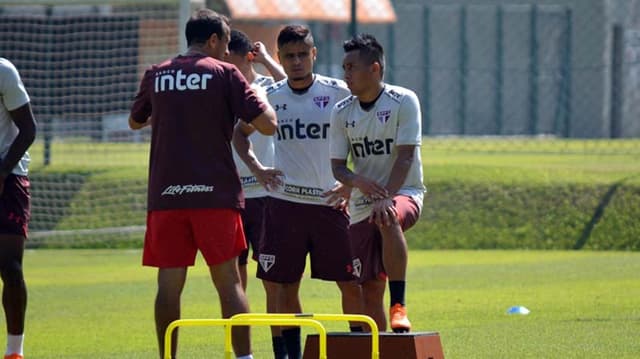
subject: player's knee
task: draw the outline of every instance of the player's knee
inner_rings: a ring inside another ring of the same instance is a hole
[[[24,280],[22,266],[20,262],[15,260],[7,260],[0,263],[0,271],[3,282],[5,286],[17,286],[22,285]]]
[[[346,281],[344,282],[338,282],[338,286],[343,296],[354,298],[358,298],[362,295],[361,288],[355,281]]]

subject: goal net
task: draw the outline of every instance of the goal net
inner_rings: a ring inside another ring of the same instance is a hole
[[[16,65],[26,86],[38,125],[37,139],[31,148],[32,215],[28,247],[97,245],[104,246],[139,245],[143,237],[146,208],[146,187],[149,129],[135,132],[128,129],[128,114],[142,74],[147,67],[176,54],[183,45],[180,38],[184,16],[184,1],[78,1],[69,0],[43,2],[0,1],[0,54]]]

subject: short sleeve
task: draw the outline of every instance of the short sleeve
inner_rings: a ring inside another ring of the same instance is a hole
[[[396,145],[421,145],[422,136],[421,125],[422,121],[419,101],[415,93],[409,91],[404,97],[401,102],[398,114],[398,126],[396,140]]]
[[[255,118],[267,110],[268,104],[251,87],[238,69],[233,66],[230,71],[230,101],[232,111],[236,118],[241,118],[247,122],[251,122]]]
[[[140,123],[144,123],[152,113],[151,98],[151,90],[150,86],[153,70],[147,70],[144,75],[142,81],[141,81],[139,90],[134,99],[131,112],[131,118],[135,121]]]
[[[330,159],[347,159],[349,152],[349,141],[345,129],[343,120],[341,120],[341,115],[335,105],[331,113],[330,128]]]
[[[10,62],[5,60],[0,63],[0,98],[5,107],[8,111],[12,111],[30,102],[30,100],[26,90],[17,69]]]

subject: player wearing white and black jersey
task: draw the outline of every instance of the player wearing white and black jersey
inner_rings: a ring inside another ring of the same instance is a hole
[[[278,128],[275,137],[275,167],[279,172],[265,172],[260,164],[252,163],[250,167],[264,185],[271,190],[267,214],[267,234],[259,250],[258,276],[280,293],[277,311],[281,313],[301,313],[302,309],[299,299],[299,288],[308,253],[311,259],[311,277],[336,282],[342,294],[343,312],[348,313],[358,313],[359,289],[354,280],[351,250],[348,240],[348,217],[344,209],[344,202],[334,203],[339,197],[343,197],[342,188],[332,176],[329,155],[329,131],[331,110],[336,103],[350,94],[343,81],[313,74],[313,64],[317,53],[310,31],[305,26],[291,25],[284,28],[278,36],[278,56],[288,78],[268,88],[267,97],[278,116]],[[301,358],[300,327],[289,327],[282,330],[289,359]],[[234,144],[240,153],[249,148],[246,134],[238,127],[234,135]]]
[[[270,196],[279,199],[298,203],[329,206],[323,194],[339,184],[331,173],[331,164],[329,160],[329,144],[328,140],[331,110],[336,103],[351,94],[343,81],[315,74],[311,82],[303,91],[291,87],[286,81],[281,82],[267,88],[267,96],[278,115],[279,124],[275,138],[275,167],[283,172],[283,185],[271,191]]]
[[[390,289],[390,321],[393,332],[407,332],[412,327],[406,315],[405,300],[405,283],[407,260],[407,244],[403,233],[417,221],[421,210],[425,188],[422,182],[422,167],[420,155],[421,135],[421,116],[418,98],[413,91],[383,83],[384,58],[382,47],[372,35],[359,35],[344,43],[343,65],[346,81],[353,95],[337,104],[333,110],[331,124],[331,153],[332,169],[336,179],[355,188],[350,203],[351,220],[350,235],[354,255],[359,262],[361,270],[359,278],[363,292],[364,313],[370,315],[383,331],[387,327],[383,299],[387,277]],[[353,170],[346,167],[349,154],[353,163]]]
[[[264,89],[278,81],[284,79],[286,75],[282,69],[268,53],[263,43],[259,42],[252,42],[245,33],[236,29],[232,29],[230,37],[230,41],[228,46],[229,52],[225,58],[227,62],[234,64],[251,84],[251,87],[263,97],[266,96]],[[245,207],[241,215],[247,246],[252,248],[253,252],[252,258],[257,261],[258,257],[257,253],[260,242],[264,239],[266,228],[266,218],[267,192],[234,149],[233,154],[245,197]],[[272,167],[274,163],[274,147],[273,136],[266,136],[254,131],[250,136],[253,153],[259,162],[268,167]],[[279,327],[271,327],[274,352],[276,358],[286,357],[286,351]],[[246,291],[248,278],[247,270],[249,247],[238,258],[238,266],[243,287]],[[263,283],[266,295],[266,306],[268,311],[275,311],[277,291],[271,289],[267,284]],[[255,63],[262,64],[273,77],[260,75],[254,67]]]
[[[385,84],[372,107],[367,110],[362,108],[361,103],[356,96],[351,96],[337,104],[331,126],[332,130],[331,158],[339,158],[351,154],[354,165],[354,172],[382,184],[387,184],[391,176],[392,168],[389,164],[394,162],[398,156],[397,146],[403,145],[416,146],[415,159],[411,164],[405,180],[396,193],[411,197],[421,209],[425,188],[422,181],[423,176],[419,148],[421,144],[421,132],[419,100],[414,92],[401,87]],[[374,203],[369,197],[356,187],[351,197],[350,204],[351,223],[358,223],[370,217]]]

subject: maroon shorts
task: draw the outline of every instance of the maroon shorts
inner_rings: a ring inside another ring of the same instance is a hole
[[[386,279],[386,275],[382,260],[382,239],[381,234],[376,224],[369,223],[368,219],[351,225],[349,231],[353,254],[355,258],[354,263],[356,275],[360,283],[371,280],[377,279],[382,280]],[[394,202],[398,215],[400,224],[403,232],[409,229],[417,222],[420,213],[418,206],[410,196],[398,195],[394,197]]]
[[[193,265],[199,249],[208,265],[217,265],[238,256],[246,248],[246,244],[239,212],[233,209],[178,209],[170,210],[149,211],[147,217],[147,226],[143,254],[143,265],[164,268],[184,267]]]
[[[258,259],[257,251],[260,243],[263,240],[266,228],[265,227],[266,204],[267,198],[265,197],[258,198],[249,198],[245,199],[245,209],[242,213],[242,219],[244,231],[248,246],[253,250],[252,259],[257,261]],[[246,265],[248,260],[249,248],[247,248],[239,257],[238,261],[239,265]]]
[[[334,281],[343,281],[354,280],[352,263],[353,263],[348,236],[348,229],[349,221],[346,213],[323,205],[302,204],[273,198],[268,199],[266,225],[267,230],[265,239],[261,244],[259,251],[259,262],[257,274],[258,278],[281,283],[293,283],[301,279],[305,269],[307,254],[310,254],[311,270],[311,277],[320,279]]]
[[[0,234],[6,234],[27,236],[28,225],[31,214],[30,211],[30,182],[28,177],[11,174],[5,178],[3,193],[0,196]]]

